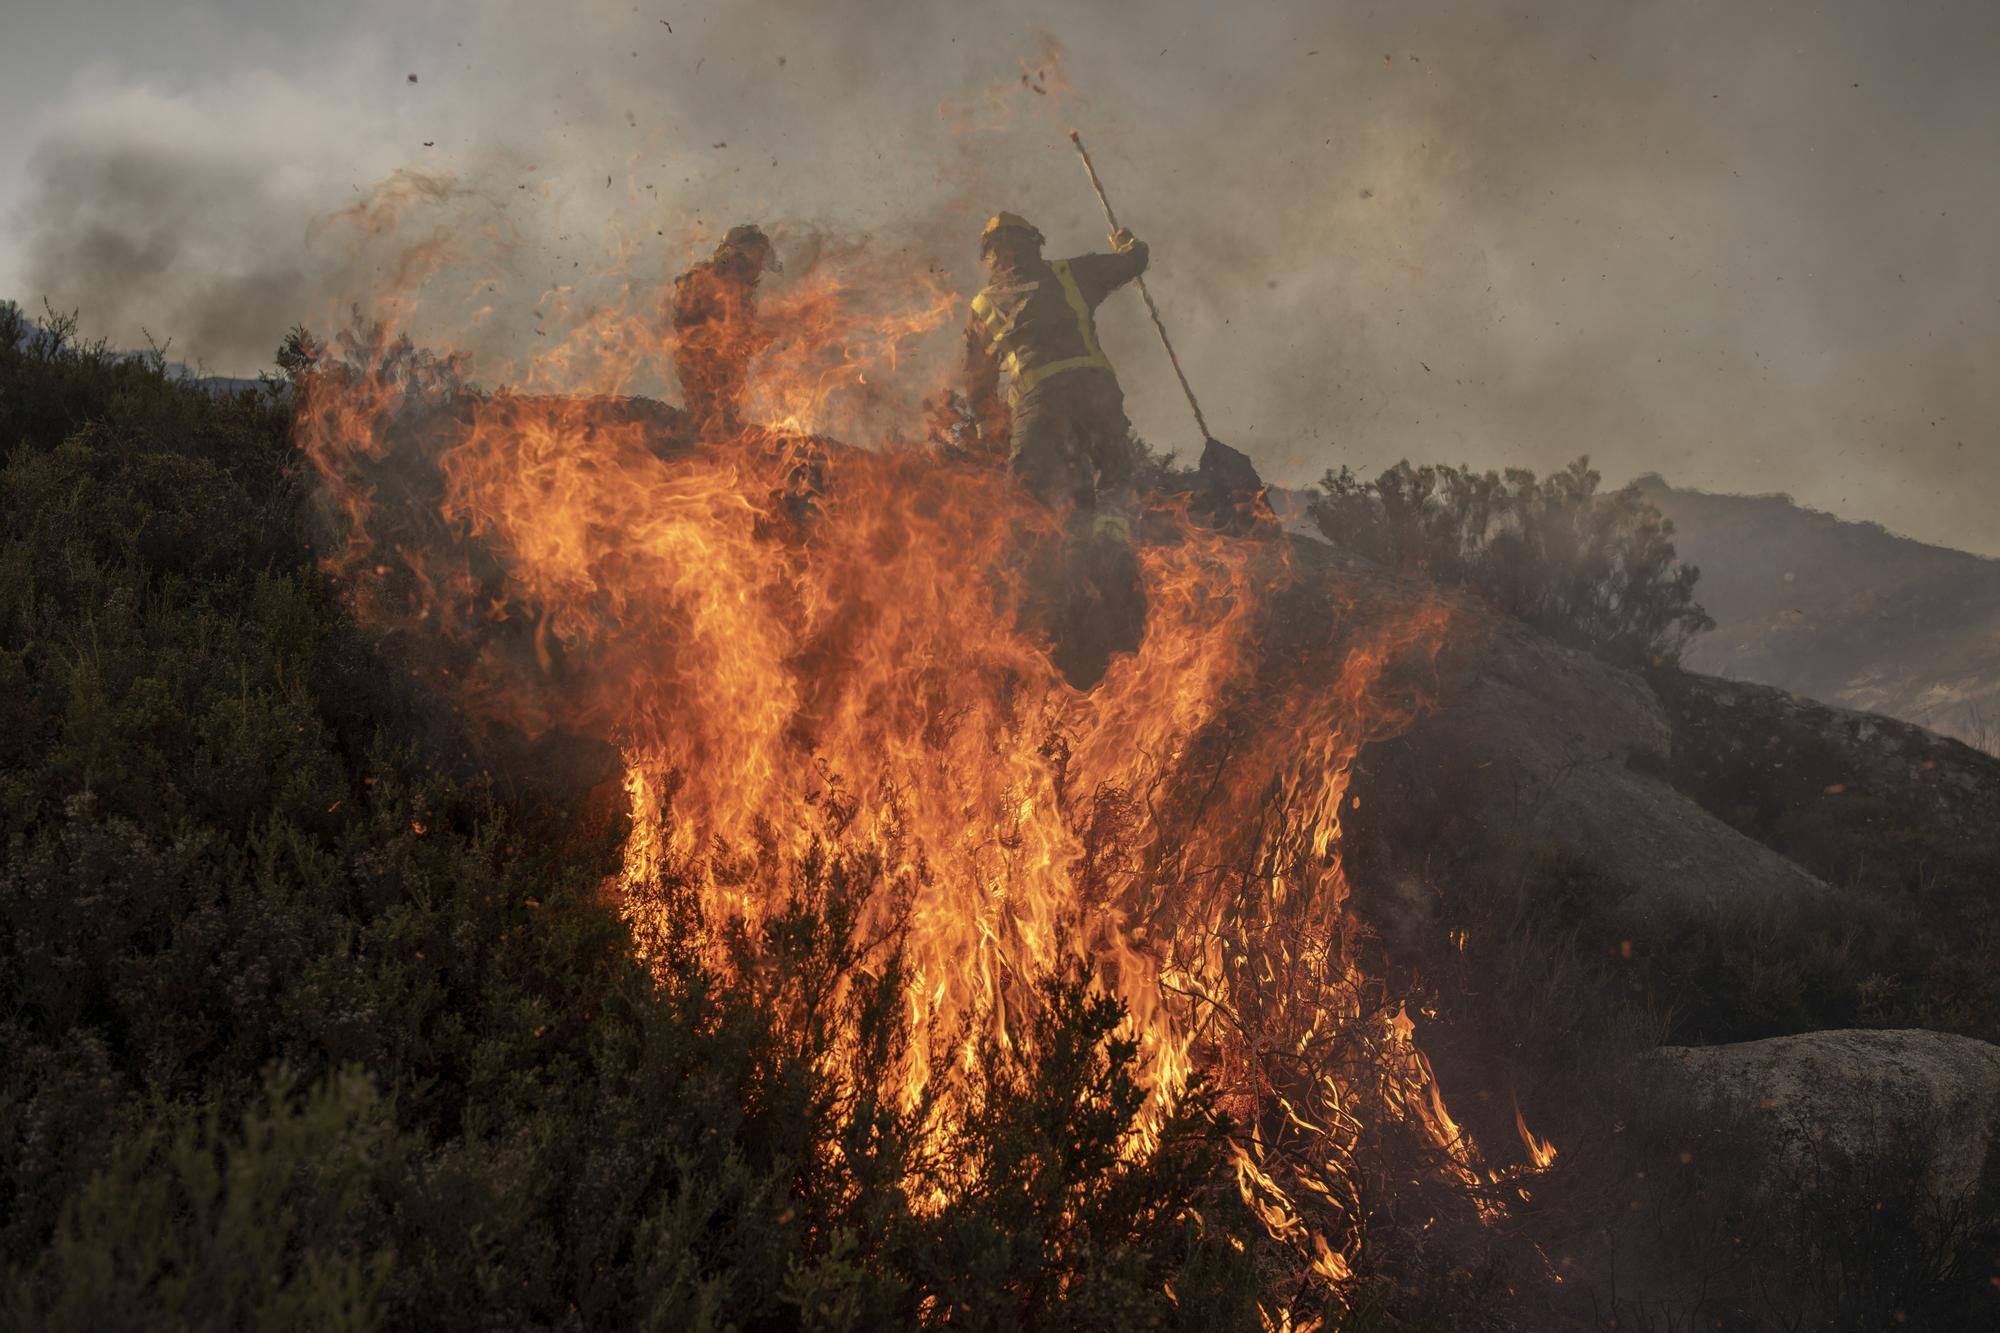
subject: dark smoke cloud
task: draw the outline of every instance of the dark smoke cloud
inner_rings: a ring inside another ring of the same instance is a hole
[[[492,308],[462,335],[496,351],[531,352],[555,305],[574,310],[667,275],[734,221],[762,217],[786,235],[861,234],[970,290],[978,282],[970,231],[994,207],[1030,212],[1063,250],[1100,245],[1103,225],[1062,133],[1084,127],[1124,218],[1155,243],[1155,289],[1213,424],[1287,483],[1342,462],[1373,469],[1407,456],[1548,469],[1587,451],[1615,482],[1651,469],[1708,489],[1792,492],[1805,502],[1969,549],[2000,552],[1990,514],[2000,494],[2000,280],[1990,234],[2000,195],[2000,10],[1985,2],[1607,5],[1571,0],[1501,7],[1461,0],[1336,9],[1318,3],[962,6],[767,1],[713,9],[440,5],[409,45],[273,63],[271,73],[152,93],[82,94],[52,115],[18,222],[26,297],[46,292],[116,338],[142,324],[223,371],[256,366],[294,318],[322,319],[379,276],[318,222],[404,164],[451,176],[453,234],[507,236],[507,245],[450,277],[454,303],[481,277]],[[1107,311],[1104,328],[1143,434],[1166,448],[1194,443],[1184,406],[1135,302]]]
[[[127,144],[57,144],[37,159],[26,266],[36,289],[88,311],[91,324],[121,330],[141,329],[212,365],[231,369],[266,364],[280,334],[298,314],[298,301],[306,286],[304,267],[293,245],[244,245],[234,219],[228,235],[213,226],[223,202],[258,194],[263,164],[168,154]]]

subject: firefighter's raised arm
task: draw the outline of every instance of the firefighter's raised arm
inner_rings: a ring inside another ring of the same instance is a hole
[[[1122,228],[1110,238],[1115,248],[1111,254],[1091,254],[1080,256],[1070,261],[1070,267],[1086,299],[1093,308],[1118,288],[1132,281],[1145,272],[1149,261],[1149,247],[1129,231]]]

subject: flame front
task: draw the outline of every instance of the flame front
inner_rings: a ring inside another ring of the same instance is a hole
[[[1077,957],[1128,1007],[1157,1109],[1202,1071],[1222,1088],[1242,1131],[1233,1156],[1245,1201],[1323,1282],[1345,1282],[1359,1259],[1359,1197],[1344,1164],[1367,1116],[1396,1116],[1423,1126],[1453,1174],[1490,1180],[1448,1112],[1406,1014],[1361,973],[1340,853],[1350,767],[1364,744],[1405,726],[1447,623],[1442,603],[1389,616],[1348,605],[1328,582],[1298,577],[1282,540],[1223,537],[1168,506],[1152,512],[1140,558],[1148,610],[1143,642],[1087,694],[1064,684],[1035,625],[1031,553],[1062,541],[1061,526],[997,467],[898,437],[917,409],[892,391],[911,342],[949,316],[950,296],[924,281],[871,287],[872,312],[829,264],[770,305],[776,338],[756,350],[750,427],[733,438],[694,439],[675,415],[621,395],[637,364],[671,354],[649,317],[600,315],[538,364],[528,389],[462,393],[455,371],[379,334],[353,339],[304,383],[299,434],[337,505],[349,542],[332,562],[376,625],[429,644],[469,709],[532,734],[557,729],[617,745],[632,828],[615,892],[642,948],[674,937],[673,894],[693,895],[702,946],[726,969],[725,931],[767,922],[797,893],[801,865],[830,848],[868,870],[855,936],[903,959],[910,1032],[946,1035],[910,1043],[901,1092],[915,1103],[948,1059],[973,1060],[980,1040],[1025,1044],[1039,977]],[[832,427],[869,447],[848,449],[814,433]]]

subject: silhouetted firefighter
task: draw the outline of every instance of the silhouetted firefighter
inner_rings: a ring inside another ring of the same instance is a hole
[[[757,287],[763,272],[781,270],[770,238],[756,225],[733,226],[711,256],[676,279],[670,311],[676,335],[675,364],[686,406],[698,438],[710,442],[737,437],[744,427],[742,412],[748,363],[770,339],[757,320]]]
[[[1137,453],[1118,380],[1098,341],[1094,311],[1112,292],[1139,277],[1148,261],[1147,247],[1122,228],[1112,236],[1115,252],[1047,261],[1042,233],[1020,215],[1001,211],[986,223],[979,242],[990,280],[973,300],[965,334],[965,375],[968,400],[983,440],[1004,436],[1012,467],[1031,494],[1065,516],[1070,549],[1041,557],[1030,581],[1047,598],[1039,613],[1054,642],[1054,662],[1072,684],[1086,688],[1101,678],[1113,653],[1137,649],[1146,613],[1132,541],[1136,504],[1132,483]],[[1009,378],[1003,407],[998,381],[1003,369]]]

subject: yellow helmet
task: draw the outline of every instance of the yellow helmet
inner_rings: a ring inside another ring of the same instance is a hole
[[[1046,242],[1043,234],[1022,216],[1012,212],[1003,211],[995,213],[986,223],[980,237],[982,251],[989,245],[993,237],[1003,231],[1022,231],[1027,233],[1038,246]]]

